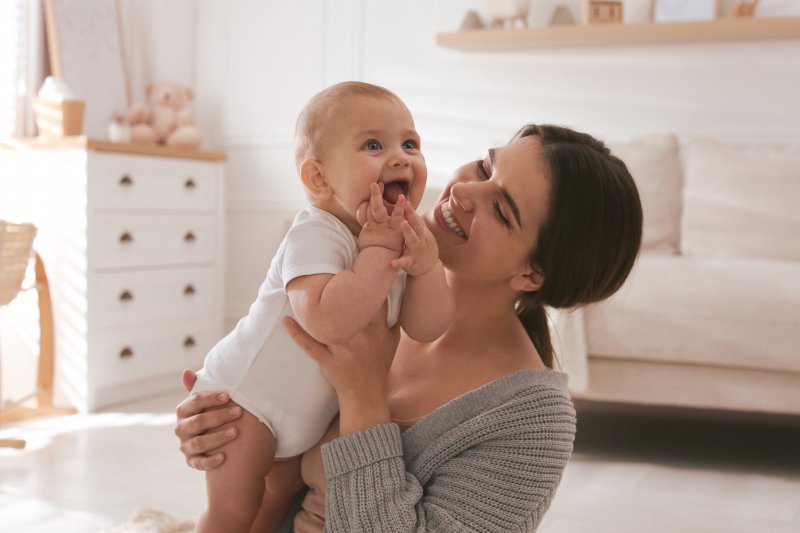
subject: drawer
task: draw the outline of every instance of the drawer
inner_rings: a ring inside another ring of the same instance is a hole
[[[216,268],[193,268],[187,269],[101,273],[96,273],[89,283],[89,320],[92,328],[102,328],[133,325],[140,323],[181,320],[186,318],[207,315],[210,310],[217,308],[219,276]]]
[[[160,157],[129,156],[96,153],[91,156],[89,163],[89,182],[88,186],[89,208],[93,210],[119,209],[142,210],[181,210],[212,211],[216,208],[221,186],[217,177],[217,167],[215,163],[171,159]]]
[[[180,383],[180,372],[185,368],[200,368],[205,356],[221,336],[220,320],[209,318],[201,320],[165,323],[155,326],[112,329],[100,332],[94,332],[90,335],[89,350],[90,365],[89,363],[90,381],[97,387],[107,387],[140,381],[165,375],[174,374],[176,383]]]
[[[206,215],[98,214],[90,215],[89,230],[89,269],[95,269],[144,266],[183,265],[215,262],[218,217],[211,215]]]

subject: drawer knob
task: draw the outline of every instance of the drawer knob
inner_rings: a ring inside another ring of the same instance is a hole
[[[190,190],[195,189],[196,187],[196,183],[194,179],[190,177],[191,178],[187,178],[184,184],[185,189]]]
[[[124,359],[133,357],[134,353],[132,349],[126,346],[120,352],[119,356]]]
[[[192,284],[188,284],[184,289],[184,295],[189,296],[190,296],[194,295],[196,291]]]
[[[120,235],[119,240],[120,243],[127,244],[133,242],[133,236],[129,232],[125,232]]]
[[[192,231],[188,231],[184,236],[184,241],[188,243],[194,242],[197,239]]]
[[[191,336],[187,336],[189,337],[186,337],[183,343],[184,347],[187,348],[191,348],[196,345],[194,338]]]
[[[121,301],[126,302],[131,301],[134,299],[133,295],[130,291],[126,290],[120,294],[119,299]]]
[[[127,175],[124,175],[120,178],[119,185],[123,187],[128,187],[133,186],[134,182],[131,176],[126,174]]]

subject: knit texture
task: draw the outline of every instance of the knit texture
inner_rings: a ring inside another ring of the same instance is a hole
[[[503,377],[455,399],[425,417],[402,434],[396,424],[387,423],[339,438],[323,446],[321,450],[327,479],[326,502],[326,531],[333,533],[431,531],[529,532],[535,530],[550,504],[572,451],[576,425],[575,411],[567,391],[567,375],[552,371],[523,370]]]

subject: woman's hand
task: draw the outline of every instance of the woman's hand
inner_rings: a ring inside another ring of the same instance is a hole
[[[180,448],[186,459],[188,465],[199,470],[212,470],[220,466],[226,458],[221,452],[213,453],[222,445],[236,438],[237,434],[236,428],[232,426],[225,429],[218,429],[223,425],[240,417],[243,412],[240,407],[231,403],[229,394],[216,392],[201,392],[187,397],[176,408],[177,423],[174,431],[181,441]],[[190,391],[197,377],[193,371],[186,369],[183,373],[183,383],[186,390]]]
[[[340,434],[345,435],[375,425],[390,421],[387,398],[388,392],[388,375],[399,339],[399,326],[389,328],[386,322],[385,306],[368,325],[345,344],[334,346],[327,346],[320,343],[303,330],[298,323],[288,317],[284,317],[284,325],[292,339],[311,357],[320,365],[324,374],[332,387],[336,390],[340,409]]]

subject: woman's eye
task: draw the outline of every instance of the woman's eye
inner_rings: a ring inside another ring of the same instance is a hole
[[[499,201],[495,201],[493,206],[495,214],[498,219],[505,227],[510,227],[510,222],[506,216],[503,213],[501,209]]]
[[[382,146],[380,142],[376,140],[369,140],[364,144],[364,148],[367,150],[372,151],[377,151],[382,149]]]
[[[413,140],[406,140],[403,144],[403,149],[406,150],[414,150],[418,149],[418,144]]]
[[[480,178],[486,180],[490,179],[490,175],[488,174],[484,165],[484,159],[480,159],[476,161],[477,169],[478,174]]]

